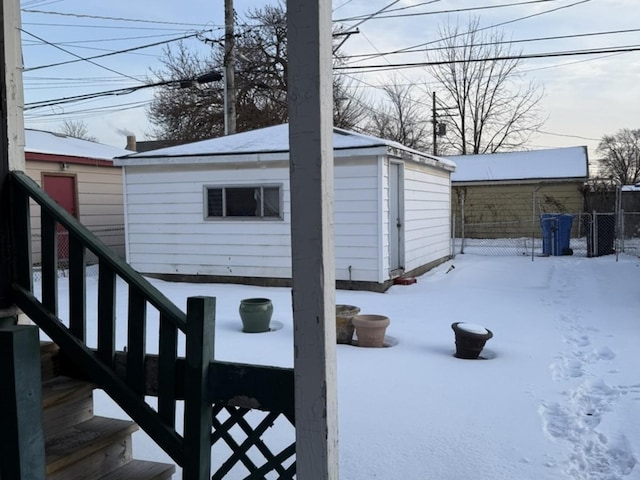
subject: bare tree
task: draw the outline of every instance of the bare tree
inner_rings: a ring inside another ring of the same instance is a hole
[[[601,172],[604,176],[608,176],[623,185],[635,184],[640,182],[640,129],[622,129],[611,135],[605,135],[600,142],[596,151],[599,156],[598,160],[601,167]]]
[[[428,72],[439,82],[443,92],[438,94],[442,108],[453,107],[446,112],[455,114],[447,119],[448,131],[445,141],[457,154],[475,154],[509,150],[523,147],[529,139],[544,123],[540,115],[539,103],[543,95],[543,89],[531,82],[527,82],[519,71],[521,63],[509,42],[500,30],[480,30],[479,19],[470,19],[464,30],[458,25],[447,25],[438,29],[441,39],[436,48],[428,50],[428,61],[438,63],[428,67]]]
[[[369,115],[370,120],[366,128],[367,133],[398,142],[408,147],[418,150],[428,150],[430,143],[430,128],[428,110],[423,102],[418,99],[415,90],[415,85],[399,83],[398,77],[394,77],[390,83],[383,87],[385,97],[376,108],[371,111]]]
[[[90,135],[89,133],[87,124],[81,120],[65,120],[60,130],[60,133],[67,136],[94,142],[99,140],[95,137]]]
[[[235,38],[236,131],[240,132],[283,123],[288,120],[287,85],[287,48],[286,11],[282,3],[248,11],[246,23],[253,26],[240,28]],[[178,141],[190,141],[222,135],[224,130],[224,97],[221,85],[211,85],[184,89],[165,87],[159,88],[148,110],[149,119],[154,126],[153,137]],[[200,55],[189,50],[183,43],[176,49],[166,48],[162,59],[163,69],[153,72],[159,81],[194,77],[206,71],[220,68],[224,63],[224,42],[213,40],[210,55]],[[344,77],[334,75],[334,120],[337,126],[352,128],[363,116],[363,110],[357,102],[345,101],[347,85]],[[334,53],[338,62],[340,56],[339,51]]]
[[[180,143],[195,141],[220,135],[224,133],[223,91],[219,86],[203,85],[194,85],[189,88],[179,88],[171,84],[158,89],[147,111],[148,118],[153,127],[151,135],[158,139]],[[217,64],[212,55],[205,57],[189,50],[184,43],[179,43],[176,48],[166,47],[161,61],[163,65],[162,70],[153,72],[160,83],[180,79],[193,79],[206,72],[213,70]]]

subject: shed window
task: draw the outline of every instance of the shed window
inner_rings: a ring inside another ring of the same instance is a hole
[[[206,218],[235,217],[239,218],[246,217],[253,217],[277,219],[281,218],[281,186],[244,186],[240,187],[206,187]]]

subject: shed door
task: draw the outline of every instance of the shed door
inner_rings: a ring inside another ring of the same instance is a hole
[[[392,276],[402,275],[403,271],[403,252],[402,243],[404,222],[401,198],[401,165],[397,163],[389,163],[389,238],[390,272]]]
[[[43,186],[46,193],[68,212],[77,218],[78,216],[76,182],[76,177],[72,176],[43,174]],[[58,223],[57,229],[58,233],[58,256],[59,260],[65,260],[69,258],[69,240],[67,230]]]

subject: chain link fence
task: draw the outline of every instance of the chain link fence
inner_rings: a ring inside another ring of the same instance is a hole
[[[625,253],[640,257],[640,212],[598,213],[586,213],[561,214],[571,218],[571,226],[565,230],[551,223],[551,228],[545,229],[544,218],[540,216],[526,226],[531,229],[531,235],[525,236],[519,234],[525,226],[522,222],[478,223],[465,224],[454,219],[453,234],[453,254],[468,253],[490,256],[531,256],[572,255],[586,257],[593,257]],[[503,233],[498,238],[495,234],[496,230]],[[552,223],[554,214],[550,214]]]
[[[117,228],[101,228],[91,229],[92,233],[97,236],[100,241],[110,248],[121,258],[125,259],[124,227]],[[67,230],[58,225],[57,238],[57,251],[58,273],[60,277],[66,276],[68,272],[69,246],[69,234]],[[41,265],[42,239],[40,233],[36,233],[32,235],[32,255],[33,263],[34,281],[39,281],[41,278]],[[97,275],[97,258],[92,252],[87,251],[85,257],[85,263],[87,267],[87,274],[91,275],[94,271]]]

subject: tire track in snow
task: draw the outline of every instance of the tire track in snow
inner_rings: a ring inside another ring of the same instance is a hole
[[[638,462],[632,452],[632,448],[624,435],[609,438],[597,429],[606,413],[612,410],[613,405],[621,395],[640,392],[640,385],[624,386],[610,386],[602,378],[590,373],[589,366],[615,358],[615,352],[606,346],[598,347],[593,345],[592,334],[597,333],[598,329],[585,327],[583,323],[586,312],[576,309],[570,303],[577,285],[577,277],[572,273],[571,262],[563,262],[562,269],[554,269],[550,284],[553,294],[544,303],[558,309],[559,320],[564,334],[563,340],[567,348],[559,354],[549,367],[554,381],[568,383],[563,402],[543,402],[539,408],[544,431],[548,437],[555,441],[565,442],[571,444],[571,451],[566,460],[565,472],[569,478],[577,480],[621,480],[632,473]]]

